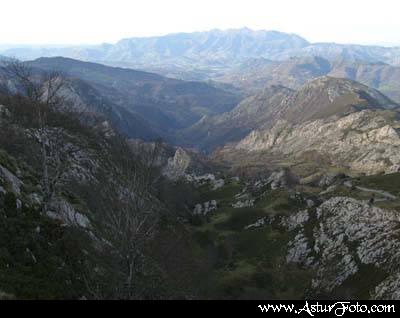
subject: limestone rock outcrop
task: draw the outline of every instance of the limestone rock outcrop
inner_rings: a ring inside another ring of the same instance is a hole
[[[165,176],[172,180],[176,180],[185,175],[186,170],[189,166],[191,160],[189,155],[181,148],[178,148],[175,153],[173,157],[169,158],[166,166],[165,167],[163,172]]]
[[[263,130],[256,130],[252,132],[235,146],[235,149],[253,152],[268,151],[271,155],[298,158],[308,152],[316,152],[337,166],[344,166],[355,171],[370,174],[389,171],[396,171],[400,164],[400,138],[399,133],[400,123],[389,118],[387,113],[378,111],[364,110],[339,118],[333,117],[326,119],[320,119],[299,124],[293,124],[286,121],[280,120],[271,128]]]
[[[288,247],[287,262],[294,262],[311,269],[315,272],[311,287],[321,292],[330,292],[339,287],[348,279],[360,271],[362,266],[371,266],[386,273],[386,278],[376,285],[370,292],[371,298],[399,299],[400,281],[400,242],[399,235],[400,217],[397,212],[383,209],[372,206],[366,202],[346,197],[333,197],[316,208],[312,217],[306,211],[301,211],[286,220],[286,228],[296,233]],[[306,226],[312,227],[312,231],[305,231]]]

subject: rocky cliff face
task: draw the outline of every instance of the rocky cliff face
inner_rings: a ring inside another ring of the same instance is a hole
[[[227,145],[219,154],[229,154],[230,158],[235,158],[235,152],[264,154],[274,158],[283,159],[287,162],[293,162],[306,155],[312,153],[329,165],[348,168],[354,171],[370,174],[396,171],[400,161],[398,154],[400,143],[398,132],[400,125],[398,118],[397,105],[380,93],[361,84],[348,80],[322,77],[303,86],[300,90],[290,93],[271,109],[268,109],[263,125],[255,129],[235,145]],[[316,166],[321,164],[315,161]]]
[[[300,124],[292,124],[287,121],[278,121],[271,129],[254,131],[236,145],[236,149],[246,150],[250,152],[265,151],[277,156],[299,157],[306,152],[315,151],[328,159],[335,165],[348,167],[352,170],[369,174],[388,171],[399,165],[400,161],[399,148],[400,150],[399,123],[390,118],[388,113],[376,111],[365,110],[339,118],[321,119]]]
[[[289,243],[287,262],[294,262],[315,270],[312,287],[316,291],[322,293],[330,292],[344,285],[347,279],[369,266],[369,270],[378,272],[382,275],[373,285],[370,291],[370,297],[381,299],[399,299],[400,277],[399,272],[400,256],[399,249],[400,245],[399,230],[400,219],[397,212],[380,209],[362,201],[344,197],[333,197],[322,204],[316,209],[302,211],[289,218],[286,225],[295,233],[294,239]],[[370,277],[372,283],[378,277]]]
[[[186,142],[191,142],[199,148],[209,150],[227,143],[238,141],[253,130],[260,129],[265,130],[275,126],[280,119],[295,124],[302,124],[313,120],[326,119],[332,116],[340,117],[363,110],[373,110],[396,109],[398,105],[376,90],[351,80],[335,78],[324,76],[307,83],[297,90],[293,90],[279,85],[270,86],[253,96],[246,99],[231,111],[215,116],[205,117],[194,125],[181,132],[181,136]]]

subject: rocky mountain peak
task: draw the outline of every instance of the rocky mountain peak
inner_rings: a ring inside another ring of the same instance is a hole
[[[334,115],[340,116],[363,109],[392,109],[398,107],[398,105],[376,90],[359,83],[346,79],[323,76],[311,81],[303,86],[285,102],[280,113],[280,117],[295,123],[300,123],[315,119],[323,118],[327,118]]]

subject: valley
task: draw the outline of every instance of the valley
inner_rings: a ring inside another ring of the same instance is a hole
[[[316,298],[329,299],[345,296],[352,299],[364,299],[369,298],[388,299],[397,288],[396,273],[391,276],[392,270],[383,269],[386,257],[384,244],[395,244],[398,239],[397,225],[400,201],[393,193],[398,193],[398,188],[391,182],[400,180],[400,173],[377,177],[350,176],[340,172],[329,171],[315,182],[295,177],[288,169],[274,171],[269,177],[248,179],[228,176],[223,178],[224,185],[215,189],[214,182],[199,185],[198,207],[194,208],[188,226],[195,242],[207,255],[214,255],[214,263],[205,277],[200,278],[208,297],[222,299],[249,299],[266,297],[270,299]],[[389,229],[378,221],[384,213],[389,213],[393,229]],[[387,253],[397,253],[392,245],[388,245]],[[335,228],[343,223],[350,228]],[[366,282],[365,275],[376,277]],[[336,258],[347,263],[331,262]],[[370,265],[379,263],[379,259],[383,261],[380,266]],[[375,234],[364,235],[370,231]],[[208,294],[211,289],[215,294]],[[372,185],[376,188],[366,188]]]
[[[295,34],[272,31],[254,31],[247,28],[166,35],[162,37],[132,38],[92,47],[8,48],[0,51],[0,82],[0,299],[322,299],[400,299],[400,103],[399,48],[310,42]]]

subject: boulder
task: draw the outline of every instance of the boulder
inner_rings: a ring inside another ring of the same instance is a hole
[[[299,179],[295,174],[291,173],[289,169],[281,169],[281,170],[273,172],[268,178],[266,183],[270,185],[272,190],[280,188],[289,188],[293,186],[294,185],[299,183]]]
[[[248,199],[250,200],[240,201],[235,202],[237,203],[232,204],[233,209],[234,208],[238,208],[253,207],[254,205],[255,199]]]
[[[328,173],[324,175],[323,175],[320,180],[318,184],[321,187],[328,187],[339,181],[341,181],[346,178],[346,175],[343,173]]]
[[[217,209],[217,201],[215,200],[209,200],[211,201],[207,201],[201,204],[196,204],[193,210],[193,215],[206,215],[212,211]]]
[[[15,195],[20,195],[22,182],[19,178],[6,168],[4,166],[0,165],[0,177],[1,177],[9,183],[11,187],[11,189]]]

